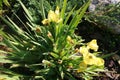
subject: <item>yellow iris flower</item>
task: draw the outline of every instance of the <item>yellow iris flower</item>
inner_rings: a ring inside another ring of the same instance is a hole
[[[42,22],[44,25],[49,24],[51,22],[59,23],[62,19],[60,19],[60,15],[59,8],[58,6],[55,11],[50,10],[48,14],[48,19],[44,19]]]
[[[83,60],[85,64],[89,65],[93,65],[100,66],[104,65],[104,60],[101,58],[97,57],[93,54],[89,52],[89,49],[91,49],[95,51],[99,50],[98,49],[97,41],[95,39],[93,40],[86,45],[88,46],[84,46],[80,47],[80,52],[83,56]]]

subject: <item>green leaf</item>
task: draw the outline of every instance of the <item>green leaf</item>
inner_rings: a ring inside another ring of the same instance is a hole
[[[61,18],[64,19],[66,7],[67,5],[67,0],[64,0],[63,5],[61,12]]]
[[[28,10],[25,6],[21,1],[22,0],[18,0],[25,12],[27,16],[30,20],[34,22],[34,21]]]
[[[69,73],[67,71],[66,75],[68,75],[69,80],[76,80],[75,77],[74,77]]]
[[[82,6],[77,12],[76,15],[75,14],[69,25],[70,27],[71,33],[73,33],[75,29],[83,17],[85,12],[87,9],[90,3],[90,0]]]
[[[1,54],[7,54],[8,52],[1,50],[0,51],[0,56],[1,58]]]
[[[65,19],[64,24],[66,24],[70,18],[70,17],[73,13],[74,9],[75,11],[76,5],[69,13],[68,15]]]
[[[59,57],[59,55],[55,53],[52,53],[51,51],[50,56],[51,54],[54,58],[58,59]]]
[[[19,28],[19,26],[16,25],[11,19],[7,16],[8,20],[6,19],[5,18],[0,16],[0,17],[11,28],[11,30],[13,30],[15,33],[18,34],[19,36],[22,37],[23,39],[27,39],[28,41],[29,38],[28,35],[24,35],[28,33]],[[8,20],[9,20],[9,21]]]
[[[2,9],[3,5],[2,4],[3,0],[0,0],[0,12]]]
[[[41,14],[44,20],[45,19],[46,19],[45,13],[44,4],[45,0],[41,0]]]
[[[8,1],[9,0],[3,0],[3,3],[8,7],[10,7],[10,5]]]
[[[20,76],[14,76],[10,77],[9,75],[1,74],[0,76],[0,80],[20,80],[19,77]]]
[[[7,57],[3,55],[0,55],[0,63],[12,63],[12,61],[7,59]]]

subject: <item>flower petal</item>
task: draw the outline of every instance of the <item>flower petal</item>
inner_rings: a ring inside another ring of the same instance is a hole
[[[88,43],[87,46],[88,49],[93,49],[91,50],[97,51],[99,47],[97,44],[97,40],[95,39],[94,39]]]

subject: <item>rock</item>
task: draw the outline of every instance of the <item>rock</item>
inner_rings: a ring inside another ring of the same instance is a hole
[[[111,1],[112,4],[116,4],[120,2],[120,0],[111,0]]]
[[[106,29],[111,32],[115,34],[120,34],[120,0],[91,0],[91,3],[88,9],[89,13],[89,15],[88,15],[90,20],[97,24],[98,26],[99,27],[103,29]]]
[[[120,2],[120,0],[91,0],[91,3],[88,9],[90,11],[95,11],[95,10],[97,6],[98,5],[99,5],[103,6],[111,4],[116,4]]]

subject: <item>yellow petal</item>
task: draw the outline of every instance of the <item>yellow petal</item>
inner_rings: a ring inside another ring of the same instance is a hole
[[[97,58],[96,61],[95,65],[98,66],[103,66],[104,64],[104,60],[101,58]]]
[[[95,50],[93,51],[97,51],[99,46],[97,45],[97,41],[98,40],[94,39],[92,41],[87,44],[87,48],[90,49]]]
[[[53,36],[52,35],[48,30],[48,34],[47,35],[49,38]]]
[[[83,56],[83,57],[87,55],[88,55],[89,52],[87,47],[83,46],[81,47],[80,48],[80,52]]]
[[[48,14],[48,20],[51,22],[56,22],[57,23],[59,19],[59,17],[54,11],[50,10]]]
[[[44,26],[45,25],[49,24],[49,20],[48,19],[44,19],[42,22]]]
[[[79,67],[77,71],[78,73],[81,72],[85,71],[87,67],[87,64],[85,62],[81,62],[79,65]]]
[[[55,12],[56,15],[57,13],[58,17],[60,12],[59,11],[59,7],[57,6]]]
[[[104,65],[104,60],[101,58],[97,57],[93,54],[89,53],[88,55],[84,56],[83,55],[83,59],[85,63],[85,64],[89,65],[93,65],[100,66]]]
[[[94,55],[90,53],[85,56],[83,56],[83,59],[86,64],[90,65],[94,65],[96,62],[96,58],[98,58]]]

